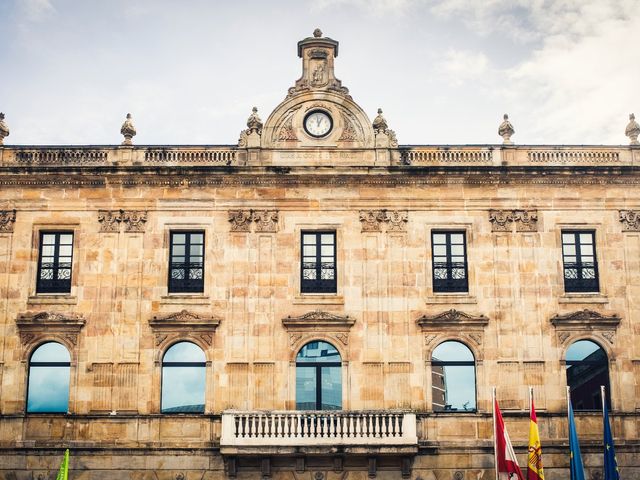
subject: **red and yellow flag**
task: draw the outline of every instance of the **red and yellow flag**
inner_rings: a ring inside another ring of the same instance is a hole
[[[530,417],[529,440],[528,453],[528,457],[527,480],[544,480],[544,475],[543,468],[541,447],[536,415],[533,400],[531,398]]]

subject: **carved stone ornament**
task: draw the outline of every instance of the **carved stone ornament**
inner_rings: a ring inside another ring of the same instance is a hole
[[[614,329],[619,325],[621,318],[615,314],[607,316],[593,310],[585,309],[562,315],[556,315],[549,320],[556,327],[565,330],[583,330],[606,329]]]
[[[43,311],[41,312],[26,312],[19,315],[16,321],[17,326],[21,340],[24,345],[28,345],[41,339],[46,338],[56,337],[64,339],[73,345],[77,345],[77,338],[86,321],[81,315],[73,313],[64,313]]]
[[[443,328],[458,328],[463,327],[466,329],[473,328],[480,329],[488,325],[489,319],[483,315],[475,316],[453,309],[452,309],[435,315],[424,315],[416,320],[417,324],[424,330],[439,330]]]
[[[147,223],[147,211],[124,210],[122,214],[122,220],[125,225],[125,232],[144,232],[146,221]]]
[[[122,125],[121,129],[121,133],[124,137],[122,144],[128,146],[132,145],[132,139],[137,133],[132,121],[132,117],[130,113],[127,113],[125,122]]]
[[[490,210],[489,215],[489,219],[492,225],[492,232],[506,232],[511,231],[510,223],[513,222],[513,216],[511,211],[503,210]]]
[[[338,141],[358,141],[358,133],[352,122],[343,112],[342,115],[343,125],[344,125],[342,133]]]
[[[498,130],[498,134],[503,138],[503,144],[508,145],[513,143],[510,138],[515,132],[514,128],[509,119],[508,114],[505,113],[503,117],[503,121],[500,125]]]
[[[251,224],[252,216],[251,210],[230,210],[228,213],[228,220],[230,223],[230,228],[232,232],[249,232]]]
[[[635,120],[635,116],[632,112],[629,116],[629,122],[625,130],[625,134],[630,140],[630,145],[640,145],[640,142],[638,141],[638,137],[640,134],[640,126]],[[1,138],[0,143],[1,145]]]
[[[16,209],[12,210],[4,210],[0,211],[0,233],[8,233],[13,232],[16,215]]]
[[[388,142],[388,146],[392,148],[397,148],[398,144],[397,138],[394,130],[389,129],[387,122],[383,115],[383,112],[381,108],[378,108],[377,114],[372,123],[374,134],[379,135],[386,135]]]
[[[257,107],[253,107],[251,115],[247,118],[247,129],[241,131],[240,136],[238,143],[238,147],[248,147],[248,139],[250,135],[254,134],[260,137],[262,133],[263,125],[262,121],[258,115],[258,111]]]
[[[293,115],[290,115],[283,124],[279,131],[278,136],[278,141],[297,141],[298,139],[295,130],[293,126]]]
[[[391,211],[384,209],[382,210],[361,210],[359,213],[359,217],[362,227],[362,232],[383,232],[383,225],[386,225],[386,230],[389,232],[393,231],[400,232],[405,232],[408,219],[408,211]]]
[[[222,319],[217,316],[202,315],[185,310],[164,316],[155,316],[148,322],[156,337],[156,345],[160,345],[170,337],[183,337],[188,334],[196,337],[209,346],[212,344],[213,336]]]
[[[513,210],[513,220],[516,225],[516,232],[533,232],[537,231],[537,226],[538,216],[536,210]]]
[[[619,215],[620,215],[619,219],[622,224],[622,231],[633,232],[640,231],[640,210],[620,210]]]
[[[277,232],[278,228],[278,223],[279,215],[277,210],[252,210],[252,219],[256,226],[256,232],[268,232],[273,233]]]
[[[5,117],[4,113],[0,112],[0,145],[3,145],[3,141],[5,137],[9,136],[10,132],[8,127],[4,120],[6,118]]]
[[[100,224],[100,232],[119,232],[120,228],[120,225],[123,220],[123,210],[114,210],[110,211],[104,210],[98,210],[98,221]]]
[[[355,319],[347,315],[343,316],[334,314],[324,311],[317,310],[295,317],[289,316],[282,319],[282,323],[285,329],[292,331],[317,331],[340,332],[349,331],[351,327],[355,324]]]

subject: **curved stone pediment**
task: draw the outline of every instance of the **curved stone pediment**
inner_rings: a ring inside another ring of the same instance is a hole
[[[451,309],[435,315],[424,315],[416,320],[417,324],[424,330],[433,329],[439,329],[445,327],[459,327],[463,326],[467,328],[481,328],[487,325],[489,320],[486,316],[482,315],[476,316],[454,309]]]
[[[343,316],[333,314],[325,311],[317,310],[295,317],[289,316],[281,320],[284,327],[290,330],[306,330],[325,329],[335,331],[348,331],[355,323],[355,319],[347,315]]]
[[[73,313],[63,313],[57,312],[44,311],[40,312],[26,312],[18,316],[16,323],[22,343],[25,345],[36,343],[49,338],[56,338],[63,339],[71,345],[76,345],[78,335],[86,322],[83,316]]]

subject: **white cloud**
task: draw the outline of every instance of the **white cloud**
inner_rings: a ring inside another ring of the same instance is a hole
[[[437,70],[447,77],[449,83],[458,87],[468,81],[477,79],[486,73],[488,66],[488,59],[484,53],[452,49],[448,49],[444,54],[442,60],[437,66]]]

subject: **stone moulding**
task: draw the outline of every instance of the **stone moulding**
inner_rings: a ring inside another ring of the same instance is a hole
[[[278,230],[279,214],[278,210],[250,210],[228,210],[228,220],[230,224],[230,232],[251,232],[251,225],[255,222],[255,231],[261,233],[276,233]]]
[[[619,219],[622,224],[622,231],[627,232],[636,232],[640,231],[640,210],[619,210]]]
[[[602,329],[608,329],[615,328],[619,325],[621,318],[615,314],[607,316],[593,310],[586,309],[562,315],[556,315],[549,320],[556,327],[561,327],[564,329],[591,329],[595,328]]]
[[[454,327],[465,327],[465,329],[477,329],[485,327],[489,321],[488,317],[483,315],[475,316],[455,309],[451,309],[435,315],[423,315],[416,320],[417,324],[424,330],[437,330]]]
[[[533,232],[537,231],[537,227],[538,215],[537,210],[531,210],[516,209],[512,210],[489,210],[489,220],[492,225],[492,232],[511,232],[512,228],[511,224],[516,224],[516,232]]]
[[[408,222],[408,211],[404,210],[389,210],[384,209],[380,210],[359,210],[359,217],[361,224],[362,232],[383,232],[383,225],[386,225],[386,232],[406,232],[406,226]]]
[[[282,319],[283,326],[288,330],[308,331],[309,330],[329,330],[333,332],[338,331],[349,331],[351,327],[355,324],[355,319],[347,315],[343,316],[333,314],[325,311],[317,310],[296,317],[288,316]]]
[[[75,346],[77,343],[78,336],[86,321],[84,317],[78,314],[72,313],[63,313],[43,311],[44,312],[27,312],[20,314],[16,320],[16,324],[18,329],[21,341],[25,345],[29,345],[48,338],[56,337],[64,339],[71,345]]]
[[[222,321],[221,317],[213,315],[209,316],[197,314],[183,309],[182,311],[163,316],[155,316],[148,322],[156,337],[156,345],[161,345],[166,339],[188,335],[194,335],[209,346],[211,346],[213,339],[213,334]]]
[[[16,217],[16,210],[14,209],[12,210],[4,210],[0,211],[0,233],[9,233],[13,232],[14,225]]]

